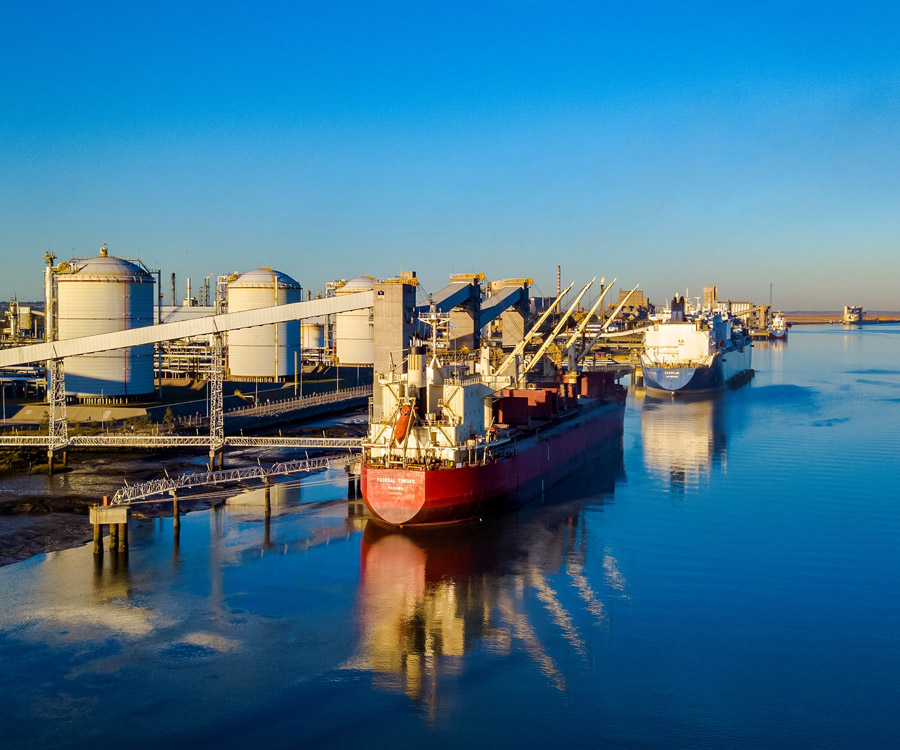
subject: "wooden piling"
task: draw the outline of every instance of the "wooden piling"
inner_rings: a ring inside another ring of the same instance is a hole
[[[127,529],[127,523],[120,523],[118,526],[118,552],[126,552],[128,548]]]
[[[118,524],[109,524],[109,549],[112,551],[116,551],[118,544]]]

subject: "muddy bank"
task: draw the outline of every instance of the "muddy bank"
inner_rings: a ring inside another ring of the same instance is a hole
[[[97,502],[97,497],[77,496],[52,497],[40,496],[22,496],[18,497],[0,497],[0,566],[20,562],[38,554],[68,549],[93,541],[93,528],[88,520],[88,508]],[[171,504],[163,503],[137,505],[132,511],[132,518],[152,518],[171,515]],[[179,506],[182,514],[211,508],[214,502],[201,498],[183,500]]]

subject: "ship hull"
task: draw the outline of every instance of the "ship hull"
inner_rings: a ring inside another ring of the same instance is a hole
[[[652,364],[642,357],[642,370],[645,389],[672,394],[703,394],[722,390],[733,380],[749,372],[751,368],[751,347],[749,343],[742,348],[736,348],[716,354],[709,365],[693,367],[664,366]]]
[[[394,526],[443,524],[465,521],[504,513],[518,507],[580,468],[592,446],[623,432],[624,398],[611,403],[588,407],[572,418],[539,430],[536,434],[524,436],[510,446],[509,455],[484,464],[432,469],[412,468],[386,468],[362,465],[361,487],[365,503],[378,521]]]

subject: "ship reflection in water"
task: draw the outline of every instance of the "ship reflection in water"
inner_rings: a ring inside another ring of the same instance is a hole
[[[550,638],[586,660],[591,656],[582,630],[606,623],[605,599],[625,596],[625,580],[613,555],[604,549],[602,560],[592,565],[594,581],[586,573],[588,545],[585,509],[596,510],[611,501],[616,480],[624,475],[621,438],[617,438],[596,461],[585,466],[584,476],[564,483],[516,513],[480,523],[424,528],[387,529],[369,520],[362,536],[358,606],[359,637],[357,654],[346,667],[371,671],[374,685],[424,702],[430,715],[436,708],[440,679],[462,673],[464,655],[473,649],[502,656],[521,648],[540,672],[557,689],[566,690],[566,678],[558,663],[571,654],[557,654],[540,638],[550,624]],[[530,621],[540,616],[540,628]]]
[[[671,489],[678,491],[708,483],[712,467],[717,465],[727,469],[726,438],[722,415],[722,395],[691,400],[644,397],[641,413],[641,431],[644,461],[648,474],[667,481]]]

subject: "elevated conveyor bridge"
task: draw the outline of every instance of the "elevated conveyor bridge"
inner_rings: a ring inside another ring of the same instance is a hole
[[[222,469],[224,447],[228,444],[224,431],[223,393],[223,349],[222,334],[232,331],[373,307],[375,292],[360,292],[355,294],[210,316],[107,333],[0,350],[0,368],[12,367],[46,360],[48,377],[48,435],[39,437],[0,436],[0,447],[46,446],[51,472],[54,455],[73,445],[149,447],[149,441],[160,447],[203,445],[209,447],[211,470],[217,456]],[[66,357],[70,357],[206,335],[210,336],[213,344],[213,376],[210,381],[209,437],[179,436],[68,436],[63,362]],[[304,438],[279,438],[279,440],[304,440]],[[307,447],[298,444],[283,447]]]

